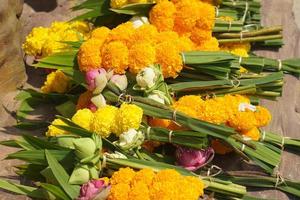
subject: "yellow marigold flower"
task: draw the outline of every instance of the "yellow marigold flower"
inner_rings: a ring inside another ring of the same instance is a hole
[[[74,22],[69,22],[70,28],[71,28],[85,35],[89,34],[90,30],[90,27],[88,23],[83,21],[72,21]]]
[[[132,128],[134,129],[138,129],[139,128],[142,121],[143,114],[143,110],[139,107],[133,104],[131,104],[123,103],[119,109],[117,114],[116,117],[116,126],[114,127],[114,131],[113,131],[117,136],[127,131]]]
[[[226,104],[224,104],[223,98],[213,98],[208,100],[207,100],[202,104],[200,113],[199,111],[198,114],[198,118],[205,121],[216,124],[221,124],[225,123],[228,119],[228,116],[226,110],[223,108],[226,107]]]
[[[52,21],[50,28],[51,32],[64,32],[65,30],[70,28],[70,26],[67,22],[59,21],[54,21],[53,23]]]
[[[168,31],[173,30],[174,22],[174,15],[176,10],[174,5],[172,2],[168,1],[163,1],[158,3],[150,10],[149,17],[150,23],[154,25],[158,30],[159,31]]]
[[[135,28],[133,26],[132,22],[127,22],[122,24],[121,24],[116,27],[117,28],[112,29],[110,33],[107,38],[107,42],[116,41],[120,41],[127,45],[129,45],[132,41],[131,39],[134,32],[135,32]]]
[[[176,102],[171,106],[176,110],[181,112],[189,116],[194,118],[198,118],[199,112],[201,112],[202,111],[201,106],[203,104],[203,100],[199,97],[201,96],[192,95],[189,95],[181,97],[177,102]]]
[[[136,173],[133,179],[132,178],[132,183],[134,184],[139,182],[143,182],[148,186],[150,186],[152,183],[152,181],[155,176],[155,174],[153,170],[148,168],[145,168],[137,172]]]
[[[93,69],[97,69],[101,67],[101,65],[102,61],[100,48],[102,47],[103,41],[92,38],[84,42],[80,47],[77,57],[78,62],[80,70],[81,71],[85,72],[89,71]]]
[[[221,45],[220,44],[220,49],[224,51],[226,51],[238,56],[245,57],[249,57],[248,51],[249,52],[251,48],[251,47],[250,43],[226,43]]]
[[[191,32],[195,27],[198,19],[200,15],[201,9],[200,4],[202,3],[197,0],[180,0],[182,1],[178,1],[175,5],[176,9],[174,22],[174,29],[177,33],[181,35],[187,32]]]
[[[167,41],[161,43],[156,46],[156,62],[161,65],[162,69],[163,75],[166,78],[173,77],[171,78],[175,78],[179,75],[177,74],[182,70],[183,66],[182,57],[181,59],[179,48],[172,43],[172,42]]]
[[[102,41],[104,42],[107,38],[111,30],[108,28],[104,26],[97,28],[92,31],[91,34],[91,38],[97,39]]]
[[[201,45],[197,46],[197,49],[203,51],[219,51],[219,45],[218,41],[215,37],[211,37],[209,40],[205,40],[202,44],[201,42]]]
[[[114,185],[122,183],[128,184],[129,185],[134,177],[135,177],[136,174],[135,171],[128,167],[124,168],[120,168],[119,171],[115,172],[114,173],[111,178],[110,181],[111,184]]]
[[[65,75],[62,71],[58,70],[54,71],[56,72],[51,72],[51,73],[47,75],[46,81],[45,81],[43,86],[41,87],[41,91],[44,93],[49,93],[54,92],[59,93],[63,93],[67,91],[70,85],[70,81],[69,83],[70,78]]]
[[[183,36],[184,37],[180,37],[178,41],[178,47],[181,52],[187,51],[191,51],[195,49],[194,44],[190,39],[190,38]]]
[[[48,126],[48,131],[46,132],[46,136],[48,137],[52,137],[60,135],[68,134],[69,133],[59,128],[55,127],[55,125],[57,126],[61,125],[62,126],[67,126],[67,124],[66,124],[60,119],[56,119],[53,121],[52,122],[50,126]]]
[[[158,33],[157,28],[153,25],[149,24],[145,24],[136,29],[132,36],[131,41],[132,41],[130,45],[132,45],[141,42],[147,42],[153,44],[155,44],[156,41],[155,40],[157,37]]]
[[[77,110],[83,109],[88,107],[88,105],[92,102],[90,101],[93,96],[93,95],[92,91],[87,91],[83,93],[79,96],[76,107],[76,111]]]
[[[44,44],[48,37],[48,33],[49,29],[48,28],[40,27],[35,27],[37,28],[33,28],[31,32],[26,38],[25,42],[22,46],[22,47],[24,51],[27,55],[38,56],[42,55],[42,49]]]
[[[116,117],[118,110],[116,107],[107,105],[107,106],[100,108],[94,113],[94,117],[91,124],[91,130],[100,135],[103,137],[108,137],[112,132],[113,126],[115,125],[116,121]]]
[[[255,127],[249,130],[245,130],[241,132],[242,134],[250,138],[255,141],[258,141],[260,138],[260,132],[258,128]]]
[[[245,130],[249,130],[257,126],[257,121],[253,112],[248,110],[244,111],[246,112],[241,112],[237,111],[234,115],[231,116],[228,122],[229,126],[234,128],[239,131]]]
[[[198,179],[200,178],[188,176],[186,177],[184,177],[181,182],[180,187],[185,188],[189,188],[186,190],[182,190],[178,195],[177,199],[190,199],[190,200],[199,198],[201,196],[204,194],[204,184],[203,182]],[[193,185],[193,187],[189,187],[192,185]]]
[[[51,55],[55,53],[61,52],[63,49],[67,47],[67,45],[59,41],[63,41],[62,35],[54,34],[50,34],[44,44],[42,48],[42,56],[45,57]],[[74,41],[77,41],[74,39],[73,37]]]
[[[272,118],[270,113],[269,110],[261,106],[256,106],[256,112],[254,112],[254,114],[258,124],[257,125],[258,127],[262,127],[268,125],[271,120],[271,118]]]
[[[124,6],[128,3],[128,0],[110,0],[110,6],[113,8],[120,8]]]
[[[113,41],[103,46],[102,51],[102,63],[104,68],[108,69],[112,69],[115,71],[113,72],[119,74],[123,74],[125,73],[127,68],[128,68],[128,58],[129,54],[127,46],[123,43],[119,41]]]
[[[217,139],[213,139],[215,140],[212,140],[211,145],[215,152],[216,153],[222,155],[228,154],[229,153],[233,151],[233,149],[228,145]]]
[[[76,112],[72,118],[72,121],[78,125],[85,129],[90,130],[91,123],[93,119],[94,116],[91,110],[86,108],[85,109],[81,109]]]
[[[108,196],[107,200],[131,200],[128,197],[128,195],[130,191],[130,185],[129,185],[125,183],[120,183],[112,186]]]
[[[155,47],[148,42],[141,42],[133,45],[129,50],[129,68],[130,72],[136,74],[144,68],[150,65],[155,63],[156,55]]]

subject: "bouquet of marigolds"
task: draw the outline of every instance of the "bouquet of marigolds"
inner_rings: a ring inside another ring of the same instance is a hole
[[[37,138],[27,133],[17,140],[1,141],[2,145],[18,148],[17,152],[9,154],[6,159],[18,159],[24,162],[16,167],[16,173],[30,182],[27,186],[0,179],[0,188],[36,199],[121,200],[197,200],[203,198],[228,199],[262,199],[251,196],[246,190],[251,187],[274,188],[300,198],[300,183],[296,180],[290,180],[281,176],[279,170],[282,152],[286,149],[300,150],[300,140],[286,137],[262,130],[273,120],[269,110],[258,103],[261,98],[275,100],[282,95],[284,73],[299,76],[300,72],[300,59],[276,60],[257,56],[250,51],[257,46],[268,46],[279,47],[282,43],[281,27],[262,27],[260,21],[260,1],[166,0],[155,1],[139,0],[87,0],[72,9],[85,10],[83,14],[68,22],[54,22],[48,27],[37,27],[28,35],[23,46],[26,55],[35,57],[34,68],[42,68],[47,76],[41,90],[23,89],[16,98],[22,103],[17,113],[18,128],[26,130],[40,129],[43,136]],[[224,156],[239,155],[241,161],[256,166],[259,172],[227,171],[215,165],[214,159],[217,153]],[[28,116],[39,106],[55,106],[57,113],[53,121],[30,120]]]

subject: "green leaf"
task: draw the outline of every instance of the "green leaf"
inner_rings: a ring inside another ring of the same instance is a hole
[[[78,51],[76,50],[72,50],[74,51],[69,51],[57,53],[46,57],[38,60],[38,63],[33,65],[33,66],[43,68],[51,68],[56,69],[59,67],[65,69],[71,69],[75,66],[77,66],[77,62],[76,57]],[[52,66],[54,67],[49,67]]]
[[[22,136],[26,142],[30,144],[36,149],[42,149],[40,150],[46,149],[67,150],[69,150],[65,148],[57,145],[55,144],[40,138],[29,135],[24,135]]]
[[[1,188],[8,191],[22,195],[26,195],[33,198],[43,199],[47,198],[46,197],[43,192],[43,191],[34,187],[31,187],[14,183],[1,179],[0,180],[0,188]]]
[[[27,122],[28,121],[24,122],[19,122],[13,127],[15,127],[22,130],[35,130],[43,128],[47,128],[45,127],[49,126],[49,123],[44,121],[31,121]]]
[[[147,15],[154,4],[155,3],[135,3],[133,4],[129,4],[117,9],[115,9],[111,8],[110,10],[119,14],[134,15]]]
[[[44,150],[23,150],[8,155],[6,158],[7,159],[18,159],[34,164],[42,165],[46,166],[47,164],[47,159],[46,161]],[[47,150],[50,151],[53,156],[59,161],[63,163],[65,163],[69,165],[73,163],[74,161],[74,155],[72,151],[70,150]]]
[[[71,199],[74,199],[78,197],[80,188],[79,186],[73,185],[68,184],[69,176],[65,170],[59,163],[55,157],[51,154],[51,152],[46,149],[45,151],[45,155],[48,163],[56,179],[59,183],[60,185],[66,193]]]
[[[66,101],[68,102],[64,102],[64,103],[57,106],[55,108],[59,113],[60,114],[65,117],[70,118],[76,113],[76,105],[71,101]]]
[[[71,197],[70,199],[68,195],[67,197],[67,194],[59,187],[51,184],[45,183],[41,183],[41,187],[53,194],[54,196],[60,199],[67,200],[72,200]]]

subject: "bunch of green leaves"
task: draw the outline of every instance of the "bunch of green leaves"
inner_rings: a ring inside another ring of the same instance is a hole
[[[226,79],[222,80],[198,81],[193,79],[193,76],[184,78],[184,76],[188,76],[186,73],[180,76],[179,80],[175,79],[173,84],[169,84],[168,86],[170,89],[171,93],[175,93],[176,96],[182,96],[190,94],[200,95],[204,96],[211,95],[221,96],[227,94],[243,94],[274,100],[282,95],[283,79],[283,72],[275,72],[277,73],[265,74],[242,74],[240,78],[229,80]]]
[[[240,155],[247,160],[251,160],[262,168],[268,173],[272,174],[274,168],[280,163],[281,153],[281,149],[267,143],[263,143],[251,141],[247,141],[239,134],[233,129],[224,125],[218,125],[210,123],[190,117],[180,112],[176,112],[169,107],[149,99],[138,96],[131,96],[132,103],[142,108],[145,115],[157,118],[174,120],[179,124],[190,129],[190,130],[201,133],[206,134],[211,137],[219,139],[227,143]],[[118,103],[123,99],[118,97],[120,97],[121,93],[117,88],[110,84],[109,84],[105,91],[104,89],[103,95],[109,102]]]

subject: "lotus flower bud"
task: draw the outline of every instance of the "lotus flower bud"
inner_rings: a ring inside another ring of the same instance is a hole
[[[178,165],[183,167],[188,170],[194,171],[202,167],[211,161],[214,155],[214,151],[212,148],[208,148],[203,150],[200,150],[182,147],[178,147],[176,150],[176,157],[177,163]]]
[[[154,69],[150,67],[146,67],[137,74],[136,79],[137,83],[142,89],[146,89],[150,88],[154,86],[157,79],[157,76]]]
[[[106,85],[108,81],[107,76],[106,78],[106,73],[100,73],[95,79],[95,86],[96,86],[93,92],[93,94],[100,94],[106,86]]]
[[[149,21],[147,17],[145,16],[135,16],[130,19],[130,20],[132,23],[134,28],[136,29],[145,24],[149,24]]]
[[[155,90],[151,92],[148,96],[148,98],[163,104],[169,104],[167,105],[171,104],[170,100],[168,98],[165,94],[164,92],[157,90]]]
[[[118,140],[117,144],[120,148],[124,150],[129,150],[138,147],[142,144],[144,140],[144,136],[142,132],[134,129],[130,129],[126,132],[122,133],[119,137],[119,142]]]
[[[122,91],[126,89],[128,85],[128,81],[126,75],[113,75],[110,80],[112,82]]]
[[[85,76],[87,84],[88,84],[88,88],[91,92],[92,91],[96,88],[96,83],[95,81],[96,77],[100,75],[101,74],[105,74],[106,76],[106,72],[105,69],[101,68],[100,69],[96,69],[88,71]]]
[[[59,146],[68,148],[73,149],[75,148],[74,145],[73,141],[77,139],[73,136],[59,136],[55,138],[57,138],[57,143]]]
[[[106,101],[103,95],[101,94],[99,94],[91,98],[91,102],[96,106],[96,111],[97,109],[97,108],[101,108],[105,106],[106,106]]]
[[[94,141],[90,138],[79,138],[73,141],[73,143],[75,148],[75,152],[76,156],[80,159],[83,159],[88,157],[94,155],[94,154],[96,150],[96,146]]]
[[[105,190],[110,188],[105,182],[104,180],[92,180],[82,185],[80,191],[80,195],[77,200],[89,200],[96,199],[100,200],[100,196],[104,197],[101,199],[105,200],[109,194],[109,193]],[[106,193],[106,195],[101,195],[101,193]]]
[[[83,166],[79,166],[74,169],[69,179],[69,183],[72,184],[83,184],[88,182],[90,178],[90,174],[89,169],[87,165],[81,165]]]

